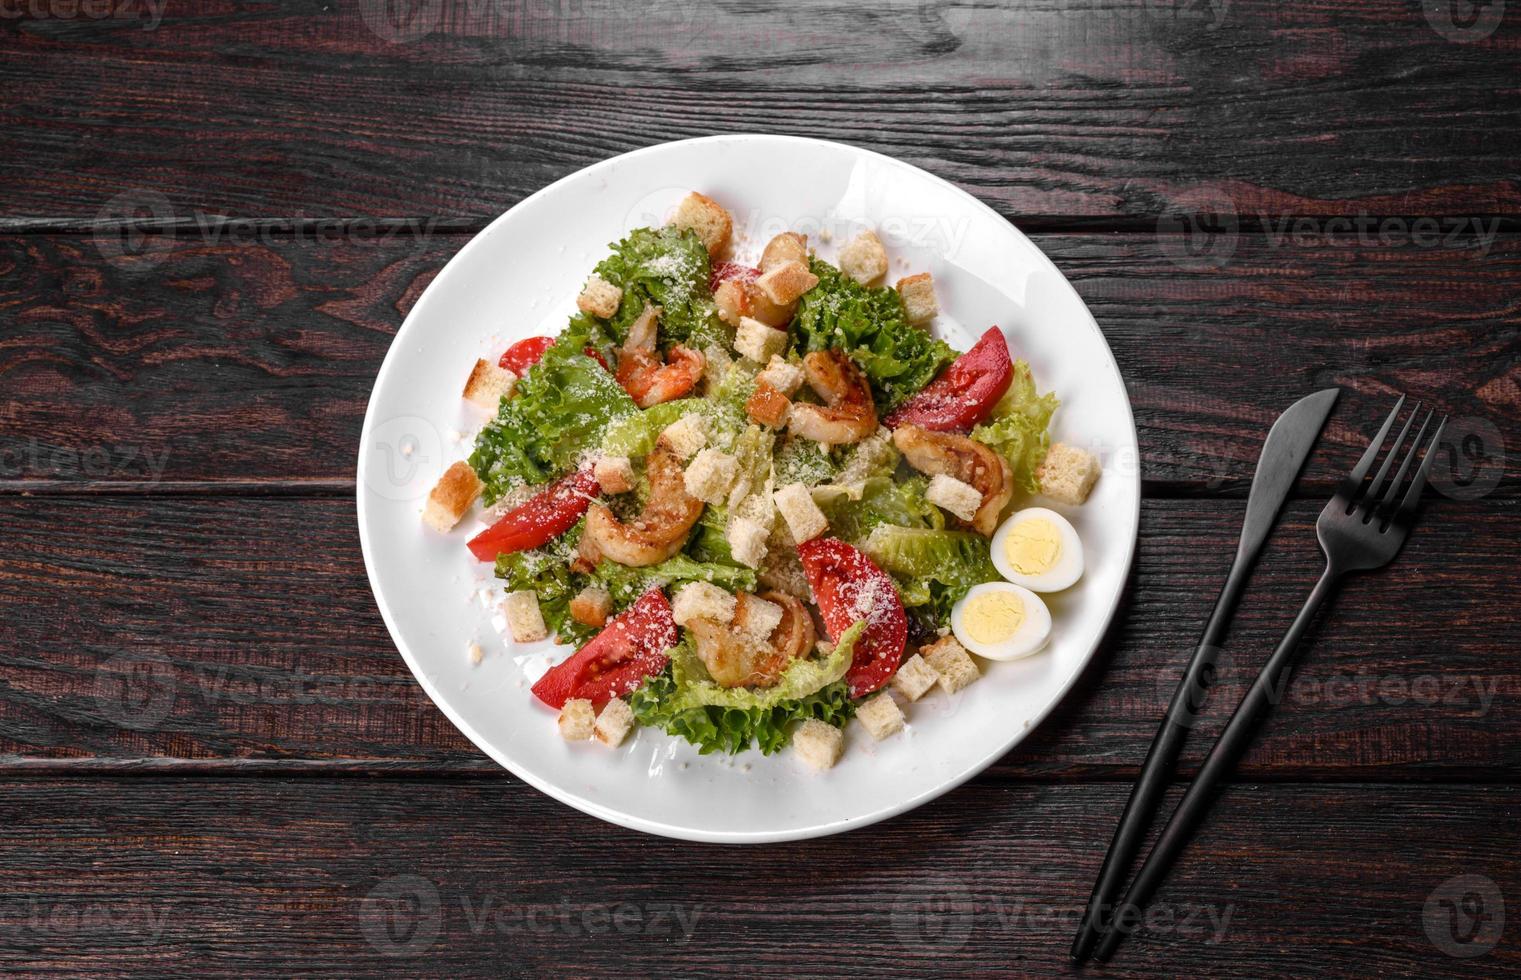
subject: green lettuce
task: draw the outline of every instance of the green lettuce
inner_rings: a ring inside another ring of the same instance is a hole
[[[810,487],[831,482],[839,475],[840,468],[816,441],[802,438],[788,438],[774,456],[775,483],[780,487],[799,482]]]
[[[702,754],[714,752],[737,753],[756,745],[768,756],[787,745],[793,724],[812,717],[841,728],[855,712],[843,678],[853,658],[854,646],[865,626],[858,622],[843,634],[831,655],[819,660],[797,660],[787,669],[774,687],[764,689],[724,688],[712,682],[687,640],[671,651],[671,664],[662,673],[650,678],[628,700],[639,722],[677,735],[697,746]]]
[[[895,579],[905,606],[929,606],[940,623],[948,620],[951,608],[975,585],[997,580],[999,575],[991,560],[987,540],[971,532],[915,528],[878,524],[860,544],[862,550]]]
[[[648,303],[661,307],[661,339],[700,348],[712,343],[725,344],[727,337],[709,292],[710,261],[705,246],[694,232],[669,226],[660,229],[640,228],[612,246],[612,253],[595,267],[595,274],[623,290],[619,308],[607,323],[614,340],[621,343],[627,336],[631,325]]]
[[[796,313],[793,334],[800,353],[839,348],[852,356],[869,379],[880,411],[889,411],[923,388],[958,355],[952,347],[908,323],[901,299],[894,288],[862,286],[828,263],[814,257],[809,266],[820,282],[802,297]]]
[[[566,533],[539,548],[499,556],[496,563],[496,576],[504,581],[505,592],[532,591],[538,596],[541,613],[550,632],[566,643],[579,644],[597,633],[596,629],[577,622],[569,616],[569,601],[590,583],[588,577],[571,571],[571,566],[584,525],[584,519]]]
[[[990,414],[989,420],[973,429],[970,437],[993,448],[1007,459],[1017,484],[1029,493],[1038,492],[1035,470],[1043,460],[1050,445],[1049,422],[1060,403],[1053,393],[1039,396],[1028,363],[1021,359],[1015,362],[1013,376],[1009,389]]]
[[[654,565],[638,568],[627,566],[605,559],[597,564],[593,579],[611,593],[616,607],[626,606],[650,589],[656,587],[671,587],[694,581],[710,582],[729,591],[753,591],[756,587],[756,571],[736,564],[700,561],[685,554],[679,554]]]
[[[859,544],[877,525],[888,524],[903,527],[937,529],[944,528],[945,520],[942,511],[927,500],[928,477],[916,474],[897,481],[890,477],[873,477],[864,481],[859,500],[840,495],[825,503],[822,508],[829,520],[832,535]]]

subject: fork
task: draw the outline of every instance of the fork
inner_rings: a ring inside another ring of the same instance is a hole
[[[1136,930],[1140,914],[1207,813],[1214,791],[1247,748],[1261,719],[1285,689],[1299,642],[1318,611],[1348,574],[1384,567],[1397,555],[1409,534],[1446,419],[1439,421],[1428,442],[1425,436],[1435,413],[1429,410],[1392,480],[1384,484],[1421,407],[1417,402],[1372,481],[1364,482],[1405,403],[1402,395],[1357,464],[1340,484],[1316,521],[1317,536],[1326,560],[1326,568],[1290,628],[1238,706],[1119,905],[1094,957],[1107,961],[1127,933]],[[1399,492],[1416,458],[1422,459],[1402,497]]]

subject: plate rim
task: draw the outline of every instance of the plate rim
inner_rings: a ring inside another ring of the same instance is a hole
[[[1092,662],[1124,600],[1138,542],[1142,498],[1138,433],[1128,390],[1114,353],[1091,311],[1063,272],[1018,226],[975,195],[947,179],[905,161],[842,141],[792,135],[743,132],[711,135],[657,143],[603,159],[568,173],[530,194],[490,221],[455,253],[421,293],[393,337],[371,389],[360,434],[355,479],[356,516],[364,565],[371,593],[394,645],[429,700],[474,746],[521,781],[553,799],[603,821],[645,833],[692,842],[727,844],[765,844],[811,839],[862,828],[902,814],[949,793],[987,770],[1037,729],[1065,699]],[[1120,584],[1091,646],[1049,702],[1006,741],[998,744],[952,778],[865,815],[839,818],[779,831],[711,831],[654,820],[612,809],[516,767],[441,696],[404,640],[380,588],[370,543],[365,498],[366,447],[372,434],[379,391],[398,362],[403,334],[442,283],[451,279],[451,267],[521,209],[583,175],[637,157],[689,145],[760,140],[838,148],[888,166],[912,172],[953,192],[1004,226],[1052,271],[1084,312],[1087,326],[1097,334],[1106,356],[1105,367],[1119,386],[1136,463],[1127,480],[1133,488]]]

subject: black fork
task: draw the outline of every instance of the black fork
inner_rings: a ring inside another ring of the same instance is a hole
[[[1214,790],[1248,748],[1258,723],[1286,687],[1298,643],[1317,612],[1347,574],[1384,567],[1397,555],[1409,534],[1446,419],[1441,419],[1427,439],[1434,412],[1428,412],[1408,449],[1404,444],[1421,406],[1416,404],[1371,482],[1366,479],[1405,403],[1402,396],[1355,467],[1343,480],[1317,520],[1317,535],[1326,559],[1326,568],[1298,615],[1237,708],[1128,890],[1094,956],[1106,961],[1127,933],[1135,930],[1140,914],[1206,813]],[[1392,480],[1387,479],[1397,457],[1401,459]],[[1419,457],[1420,461],[1405,487],[1412,466]]]

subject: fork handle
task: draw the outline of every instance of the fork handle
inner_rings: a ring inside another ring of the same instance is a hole
[[[1292,669],[1294,656],[1300,640],[1323,603],[1328,599],[1340,581],[1340,575],[1328,566],[1284,637],[1243,698],[1172,815],[1122,901],[1117,906],[1115,915],[1094,956],[1106,961],[1125,936],[1137,926],[1142,908],[1155,892],[1213,803],[1213,792],[1234,767],[1251,742],[1261,719],[1283,694]]]

